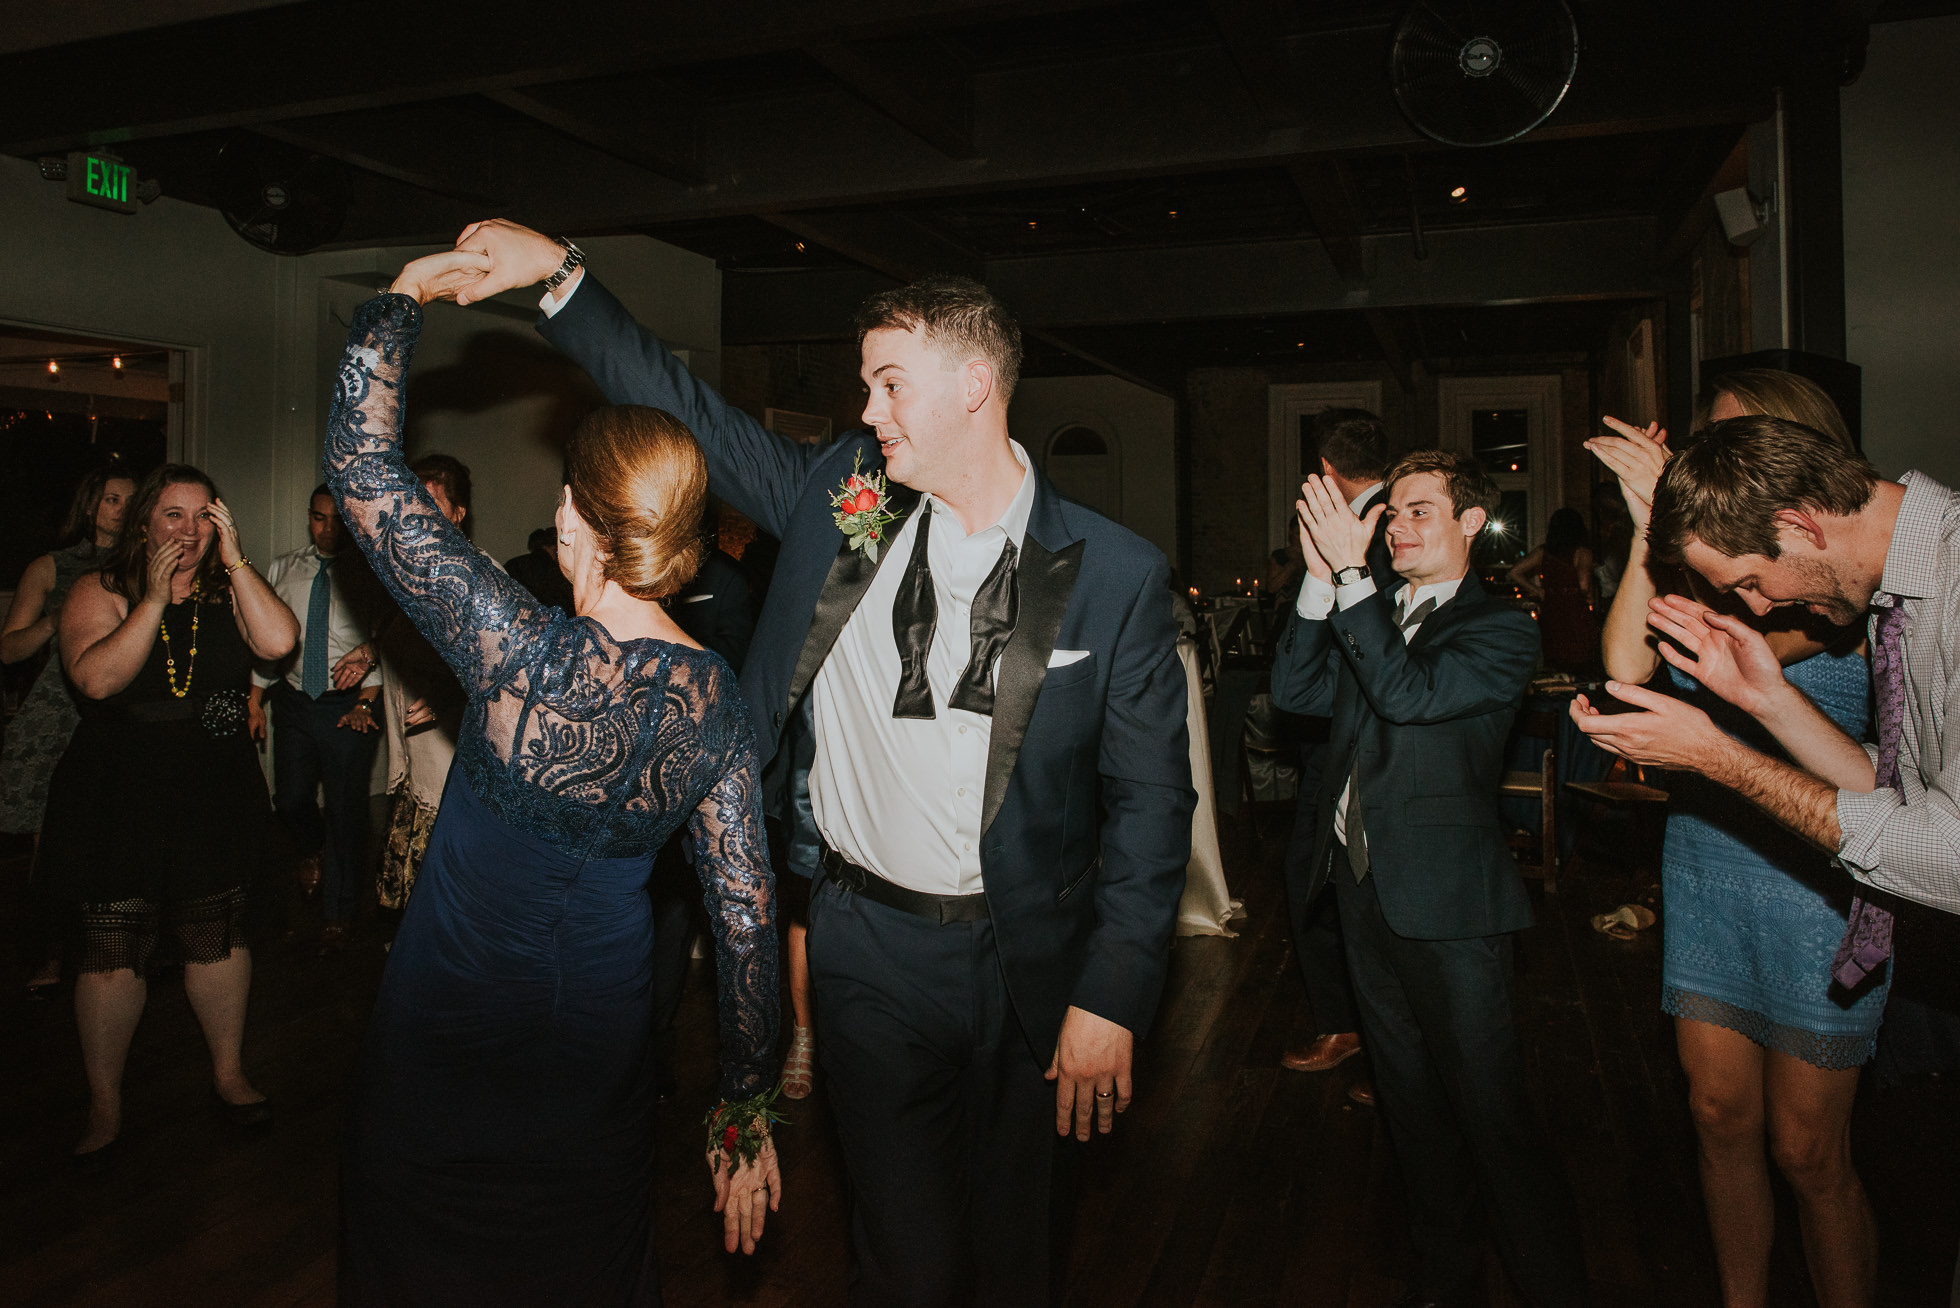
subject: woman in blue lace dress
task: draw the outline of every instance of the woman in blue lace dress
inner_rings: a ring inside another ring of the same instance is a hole
[[[1871,1055],[1889,991],[1889,974],[1848,993],[1832,979],[1830,963],[1846,927],[1851,885],[1826,857],[1732,793],[1684,774],[1671,791],[1662,868],[1664,923],[1662,1008],[1673,1017],[1698,1138],[1700,1170],[1725,1303],[1736,1308],[1765,1304],[1775,1217],[1768,1169],[1771,1158],[1794,1189],[1812,1284],[1823,1308],[1871,1304],[1875,1290],[1876,1242],[1873,1212],[1851,1158],[1849,1121],[1861,1066]],[[1611,423],[1621,434],[1587,443],[1618,474],[1634,524],[1631,553],[1604,630],[1605,663],[1612,678],[1637,685],[1664,671],[1656,685],[1703,708],[1717,724],[1764,752],[1781,753],[1753,722],[1659,657],[1647,629],[1648,600],[1659,592],[1647,560],[1645,538],[1655,480],[1667,455],[1664,433]],[[1869,717],[1869,669],[1859,649],[1860,631],[1816,632],[1773,614],[1767,635],[1788,679],[1854,738],[1864,738]],[[1712,421],[1752,413],[1797,420],[1850,447],[1842,419],[1822,389],[1792,374],[1751,369],[1721,376],[1704,418]],[[1676,573],[1659,580],[1679,590],[1686,580]]]
[[[775,1077],[778,988],[773,889],[758,806],[758,758],[734,677],[724,661],[692,644],[658,604],[694,571],[707,473],[698,448],[679,422],[650,408],[601,409],[580,424],[567,450],[567,484],[557,516],[560,559],[574,585],[576,616],[543,606],[475,550],[438,509],[403,457],[402,397],[425,302],[447,297],[482,271],[474,255],[440,254],[408,265],[392,289],[356,311],[327,433],[325,468],[343,519],[404,612],[451,666],[469,696],[456,757],[415,890],[393,946],[360,1063],[343,1166],[340,1302],[349,1305],[657,1305],[651,1238],[650,920],[646,887],[655,851],[687,822],[717,947],[723,1099],[760,1124],[760,1148],[745,1161],[709,1151],[728,1245],[751,1249],[781,1186],[762,1106]]]

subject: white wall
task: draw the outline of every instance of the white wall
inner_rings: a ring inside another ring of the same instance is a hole
[[[1863,427],[1866,452],[1889,475],[1918,466],[1950,485],[1960,486],[1960,443],[1953,427],[1960,412],[1960,101],[1953,96],[1953,76],[1960,67],[1960,16],[1873,25],[1865,74],[1841,95],[1849,358],[1863,368]]]
[[[1117,378],[1094,377],[1022,379],[1017,388],[1009,412],[1010,432],[1040,462],[1049,439],[1062,428],[1080,424],[1098,431],[1120,452],[1121,523],[1153,543],[1173,561],[1177,558],[1175,463],[1175,400]]]
[[[260,561],[303,543],[305,497],[318,481],[321,434],[350,311],[420,249],[352,250],[287,259],[259,252],[235,235],[218,212],[164,198],[129,217],[69,203],[62,185],[43,181],[33,163],[0,157],[0,322],[175,346],[189,352],[183,457],[212,473],[236,511],[247,553]],[[548,347],[530,329],[536,294],[517,293],[480,308],[432,310],[414,377],[449,368],[446,408],[430,401],[411,409],[411,447],[448,449],[474,466],[482,543],[500,558],[520,551],[529,528],[548,523],[558,475],[557,457],[544,451],[565,402],[583,383],[558,380],[549,403],[535,373],[550,372]],[[585,241],[591,265],[641,320],[683,350],[696,371],[713,382],[719,369],[720,283],[712,261],[639,236]],[[513,375],[501,366],[513,359],[548,360],[530,375]]]

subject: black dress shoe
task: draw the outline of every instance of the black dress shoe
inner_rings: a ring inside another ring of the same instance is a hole
[[[95,1175],[107,1171],[118,1155],[119,1136],[93,1150],[71,1155],[72,1164],[78,1172],[88,1175]]]
[[[211,1095],[228,1124],[240,1129],[259,1128],[270,1125],[274,1118],[269,1099],[235,1105],[228,1101],[213,1087]]]

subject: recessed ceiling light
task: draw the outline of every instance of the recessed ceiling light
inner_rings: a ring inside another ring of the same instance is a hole
[[[794,244],[795,250],[800,253],[808,251],[805,243],[797,240]]]
[[[113,368],[119,370],[124,366],[122,357],[118,355],[112,357],[111,363]]]
[[[1450,190],[1449,197],[1452,202],[1461,203],[1467,201],[1467,187],[1459,185]]]
[[[1168,216],[1174,219],[1179,217],[1178,210],[1174,209],[1168,210]]]
[[[51,374],[58,374],[60,370],[58,362],[51,359],[47,365],[47,371]]]
[[[1036,229],[1038,225],[1037,220],[1029,220],[1026,226],[1030,229]]]

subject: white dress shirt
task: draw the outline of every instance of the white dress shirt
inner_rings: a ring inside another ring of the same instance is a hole
[[[254,668],[253,681],[263,688],[283,679],[296,690],[302,689],[302,655],[307,634],[305,629],[314,577],[320,570],[322,554],[311,544],[274,559],[265,576],[268,584],[293,613],[300,626],[300,636],[291,653],[275,663]],[[352,568],[366,575],[368,565],[351,549],[340,557],[345,561],[329,574],[328,671],[345,655],[374,635],[373,598],[357,593],[351,597],[343,569]],[[360,683],[363,687],[381,685],[383,676],[377,661]]]
[[[811,688],[816,745],[809,789],[816,825],[832,849],[889,881],[928,894],[971,894],[981,890],[980,829],[992,718],[948,706],[948,700],[971,657],[969,606],[1009,541],[1021,548],[1034,496],[1035,478],[1024,471],[1020,487],[999,521],[968,536],[953,513],[929,494],[901,528],[875,578],[819,669]],[[936,716],[930,720],[893,718],[892,711],[903,672],[891,616],[923,513],[934,514],[927,549],[938,616],[926,668]],[[1030,466],[1025,450],[1009,442],[1023,470]]]
[[[1328,581],[1308,575],[1296,604],[1296,610],[1303,619],[1324,621],[1337,605],[1344,612],[1377,592],[1372,575],[1338,589]],[[1432,596],[1439,607],[1451,599],[1460,587],[1463,577],[1416,587],[1412,595],[1406,583],[1397,589],[1399,611],[1412,612]],[[1352,778],[1352,773],[1336,801],[1334,812],[1335,838],[1345,844],[1345,820]],[[1401,630],[1406,644],[1418,631],[1423,623],[1417,621]]]

